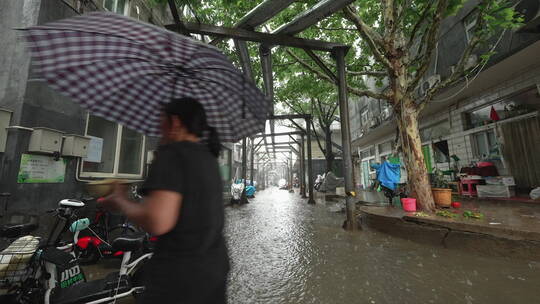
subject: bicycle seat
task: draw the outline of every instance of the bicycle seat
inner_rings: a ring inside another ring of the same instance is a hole
[[[112,244],[113,249],[117,251],[135,251],[141,248],[142,248],[144,242],[146,237],[145,234],[132,234],[134,235],[121,236],[115,239]]]
[[[34,223],[23,223],[21,224],[5,224],[0,226],[0,237],[13,238],[17,238],[26,235],[35,230],[39,227],[38,224]]]
[[[64,207],[73,208],[78,209],[76,208],[81,208],[85,206],[85,203],[81,201],[73,199],[64,199],[59,202],[59,206]]]

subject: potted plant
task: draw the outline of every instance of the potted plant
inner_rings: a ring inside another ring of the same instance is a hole
[[[444,176],[442,171],[435,168],[432,177],[432,191],[435,203],[438,206],[447,208],[451,206],[452,198],[452,190],[449,186],[448,182]]]

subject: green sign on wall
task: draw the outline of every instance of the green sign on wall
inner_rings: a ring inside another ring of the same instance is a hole
[[[42,155],[22,154],[21,159],[20,167],[17,179],[17,183],[64,183],[67,160],[62,158],[57,161],[52,157]]]

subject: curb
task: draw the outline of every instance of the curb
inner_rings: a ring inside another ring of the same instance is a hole
[[[445,248],[462,250],[489,256],[508,257],[540,261],[540,237],[540,233],[534,232],[522,232],[515,230],[502,229],[480,226],[485,229],[479,229],[480,225],[465,225],[458,223],[441,222],[428,219],[396,214],[384,215],[373,211],[379,207],[360,207],[360,220],[363,226],[394,236],[429,245],[443,246]]]

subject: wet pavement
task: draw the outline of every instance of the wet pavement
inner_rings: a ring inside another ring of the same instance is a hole
[[[458,197],[454,196],[453,201],[461,202],[461,207],[457,209],[451,208],[445,209],[458,215],[456,218],[450,219],[433,215],[426,218],[438,221],[454,222],[479,226],[484,226],[495,229],[498,228],[516,232],[525,235],[529,234],[535,236],[526,236],[525,239],[540,241],[540,201],[509,199],[496,199],[482,198],[484,199]],[[381,206],[388,207],[388,201],[381,192],[369,191],[364,190],[358,192],[358,198],[364,205]],[[463,218],[462,213],[467,210],[479,212],[484,216],[479,220],[474,220]],[[404,214],[399,206],[396,208],[387,208],[384,212],[391,216]]]
[[[535,261],[504,258],[486,257],[435,246],[424,245],[372,231],[348,232],[340,229],[345,215],[338,213],[331,213],[323,203],[313,206],[284,190],[270,189],[260,193],[247,205],[226,208],[227,223],[225,232],[228,240],[232,263],[228,293],[231,304],[252,303],[349,303],[540,303],[540,259]],[[99,267],[93,266],[92,272],[100,272]]]

